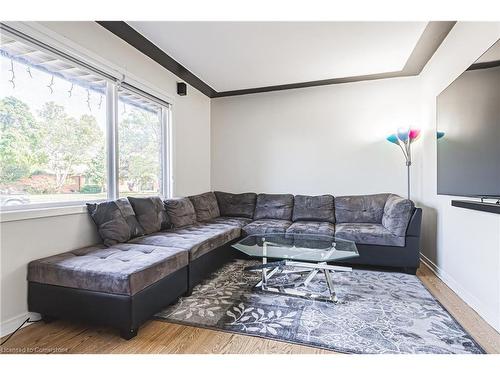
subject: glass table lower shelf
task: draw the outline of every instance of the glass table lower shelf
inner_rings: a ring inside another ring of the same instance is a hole
[[[349,267],[331,265],[327,263],[338,260],[352,258],[359,256],[356,246],[354,242],[328,236],[309,234],[292,234],[279,233],[275,234],[266,234],[250,235],[232,246],[250,256],[262,258],[262,264],[246,267],[246,271],[260,272],[261,280],[255,287],[267,292],[275,293],[335,303],[339,302],[335,289],[332,277],[333,272],[348,272],[353,270]],[[324,275],[327,288],[326,294],[308,290],[308,286],[317,275]],[[292,281],[279,282],[278,277],[291,274],[298,276]],[[268,258],[273,260],[268,262]]]

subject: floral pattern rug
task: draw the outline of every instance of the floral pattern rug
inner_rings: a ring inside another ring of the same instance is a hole
[[[476,343],[427,290],[416,276],[398,273],[357,270],[350,272],[336,272],[333,277],[337,294],[341,303],[337,304],[263,292],[253,286],[261,279],[257,272],[243,271],[246,266],[259,263],[254,261],[236,260],[224,266],[203,283],[197,286],[190,297],[182,297],[179,302],[158,313],[155,318],[172,322],[255,336],[311,346],[347,353],[395,354],[402,353],[453,354],[484,353],[483,349]],[[317,293],[326,293],[327,288],[323,274],[318,274],[308,286]],[[297,275],[289,274],[280,277],[289,282]]]

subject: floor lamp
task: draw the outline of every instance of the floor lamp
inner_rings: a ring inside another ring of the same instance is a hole
[[[396,134],[392,134],[386,138],[388,141],[399,146],[402,151],[406,161],[407,171],[407,179],[408,199],[410,199],[410,189],[411,191],[410,178],[411,177],[410,168],[412,163],[411,152],[411,146],[414,141],[417,140],[420,135],[420,129],[405,129],[399,128]]]

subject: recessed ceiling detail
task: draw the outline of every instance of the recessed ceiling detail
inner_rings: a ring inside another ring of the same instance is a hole
[[[455,22],[227,22],[105,22],[99,23],[149,56],[210,97],[224,96],[369,79],[418,74],[450,30]],[[194,85],[189,79],[197,81]]]

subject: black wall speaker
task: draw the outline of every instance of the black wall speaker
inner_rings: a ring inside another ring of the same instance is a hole
[[[187,87],[186,83],[182,82],[177,82],[177,94],[181,96],[186,96],[187,94]]]

